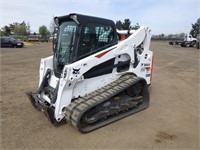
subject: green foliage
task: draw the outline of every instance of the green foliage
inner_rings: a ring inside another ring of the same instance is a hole
[[[199,29],[200,25],[200,18],[198,18],[196,23],[194,24],[192,24],[192,28],[190,32],[190,33],[195,39],[197,36],[200,32],[200,27]]]
[[[22,37],[24,38],[19,38],[20,41],[28,41],[28,38],[26,37]]]
[[[49,32],[46,26],[44,25],[43,25],[39,27],[39,34],[44,37],[45,35],[46,37],[49,33]]]
[[[16,24],[12,30],[12,33],[13,31],[15,35],[26,35],[26,31],[25,26],[17,24]]]
[[[178,38],[183,39],[185,36],[185,34],[183,33],[181,33],[177,35]]]
[[[1,35],[7,36],[11,34],[11,28],[10,27],[6,25],[7,26],[2,27],[1,30]]]
[[[132,29],[135,30],[139,29],[140,27],[139,23],[136,23],[136,25],[132,26]]]
[[[131,29],[131,25],[130,27],[131,23],[132,22],[128,19],[124,19],[124,22],[122,24],[122,29],[127,30]]]
[[[137,25],[131,26],[131,22],[130,19],[124,19],[124,22],[119,21],[121,20],[117,21],[116,22],[116,28],[120,30],[127,30],[131,29],[135,30],[139,28],[140,27],[138,23],[135,24]]]
[[[24,36],[30,34],[30,27],[29,23],[26,24],[24,20],[22,23],[17,23],[17,22],[7,25],[5,25],[5,26],[1,28],[1,35],[5,35],[6,36],[11,35],[11,34]]]
[[[116,22],[116,27],[118,30],[122,30],[123,26],[122,28],[122,22],[120,20]]]
[[[183,40],[185,35],[184,33],[176,34],[172,34],[166,35],[162,33],[163,34],[153,35],[152,36],[152,40],[168,40],[166,41],[173,40]]]

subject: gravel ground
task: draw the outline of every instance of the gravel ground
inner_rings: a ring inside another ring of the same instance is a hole
[[[99,129],[88,134],[82,134],[67,124],[59,127],[52,126],[41,112],[36,111],[29,102],[25,92],[29,90],[34,91],[38,84],[38,74],[40,59],[47,56],[52,55],[51,44],[43,43],[39,45],[27,46],[23,48],[1,48],[1,97],[0,101],[1,109],[1,149],[199,149],[199,72],[199,50],[192,48],[183,48],[179,46],[172,46],[165,42],[152,42],[151,47],[155,56],[155,60],[152,85],[149,88],[151,100],[149,108],[141,112]]]

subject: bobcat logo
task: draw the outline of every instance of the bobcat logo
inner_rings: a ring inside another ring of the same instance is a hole
[[[80,69],[81,68],[78,69],[74,69],[73,67],[73,74],[80,74],[80,71],[79,73]]]

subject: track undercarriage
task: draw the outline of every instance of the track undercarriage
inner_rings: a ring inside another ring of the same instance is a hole
[[[89,94],[87,96],[76,99],[66,108],[65,113],[65,117],[66,121],[81,132],[86,133],[94,130],[116,121],[147,108],[149,105],[149,98],[148,87],[145,80],[137,77],[131,74],[123,76],[117,80],[109,84],[104,87]],[[40,99],[37,98],[37,94],[31,93],[27,93],[27,94],[33,106],[38,110],[43,111],[45,115],[48,119],[53,125],[59,125],[59,122],[56,121],[54,117],[54,109],[47,104],[43,103]]]
[[[142,79],[132,75],[124,75],[119,79],[108,85],[99,90],[93,92],[84,97],[79,98],[73,101],[67,108],[65,113],[67,122],[80,131],[86,133],[116,121],[137,112],[142,110],[148,107],[149,101],[148,88],[146,82]]]

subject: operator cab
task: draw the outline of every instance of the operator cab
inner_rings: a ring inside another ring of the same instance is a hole
[[[53,46],[54,54],[54,69],[55,75],[59,77],[61,73],[64,66],[72,63],[91,55],[112,46],[117,44],[118,40],[114,22],[110,20],[94,17],[77,14],[70,14],[68,15],[59,17],[55,17],[54,20],[57,27],[57,37],[54,42]]]

